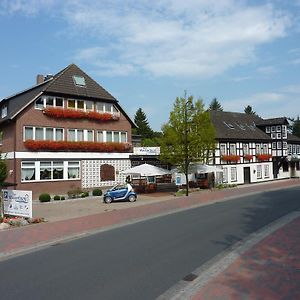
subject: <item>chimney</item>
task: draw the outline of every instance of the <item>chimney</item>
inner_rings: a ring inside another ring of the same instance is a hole
[[[37,85],[43,83],[44,81],[44,75],[40,74],[38,74],[36,78],[36,83]]]

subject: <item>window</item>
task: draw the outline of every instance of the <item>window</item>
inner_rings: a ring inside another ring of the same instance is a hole
[[[292,153],[295,154],[296,154],[296,153],[297,149],[296,151],[297,147],[296,145],[293,145],[293,148]]]
[[[300,145],[297,145],[297,152],[296,150],[297,154],[300,154]]]
[[[58,141],[63,141],[64,139],[64,129],[60,128],[56,128],[55,131],[55,140]]]
[[[277,139],[281,139],[281,133],[277,133],[276,136]]]
[[[35,102],[35,108],[38,109],[43,109],[44,107],[44,101],[42,97],[38,98]]]
[[[21,165],[21,181],[29,181],[34,180],[36,179],[35,174],[35,163],[33,162],[22,162]]]
[[[94,105],[92,101],[85,101],[86,109],[86,111],[93,111],[94,107]]]
[[[249,154],[249,145],[244,143],[243,146],[243,155],[245,155]]]
[[[7,105],[3,105],[1,112],[1,117],[3,118],[7,116]]]
[[[237,181],[237,168],[235,167],[231,167],[231,182],[233,182]]]
[[[97,131],[97,142],[104,142],[103,135],[103,131]]]
[[[272,149],[276,150],[276,142],[272,142]]]
[[[82,87],[85,87],[86,86],[85,79],[83,76],[75,75],[74,74],[73,78],[75,85]]]
[[[223,181],[224,183],[228,182],[228,168],[227,167],[223,167]]]
[[[68,100],[67,104],[68,102],[68,108],[75,109],[76,108],[75,105],[75,100]]]
[[[76,141],[76,133],[75,129],[69,129],[68,132],[68,141]]]
[[[68,132],[68,141],[94,141],[94,132],[93,130],[79,129],[69,129]]]
[[[226,155],[226,144],[220,144],[220,155]]]
[[[80,177],[80,163],[77,161],[71,161],[73,162],[68,162],[68,179],[79,179]]]
[[[113,141],[116,142],[120,142],[119,132],[113,132]]]
[[[35,130],[35,140],[44,140],[44,129],[40,127],[36,127]]]
[[[112,132],[111,131],[107,131],[106,134],[106,142],[112,142]]]
[[[281,142],[277,142],[277,149],[282,149],[282,143]]]
[[[96,108],[97,112],[104,112],[104,103],[99,103],[99,101],[96,105]]]
[[[229,154],[232,155],[236,155],[236,145],[234,144],[230,144]]]
[[[122,143],[126,143],[127,141],[127,133],[125,132],[121,132],[121,141]]]
[[[90,142],[93,142],[94,140],[94,135],[93,130],[87,130],[87,135],[86,140]]]
[[[48,140],[54,140],[54,129],[52,128],[46,128],[46,135],[45,139]]]
[[[257,165],[257,179],[261,179],[262,177],[262,166],[261,165]]]
[[[264,154],[268,154],[268,144],[263,144],[263,152]]]
[[[77,109],[82,110],[84,110],[84,101],[82,100],[77,100]]]
[[[267,126],[266,129],[266,133],[270,133],[271,131],[269,126]]]
[[[282,126],[278,125],[276,127],[276,132],[281,132],[281,127]]]
[[[40,180],[48,180],[52,179],[52,169],[51,162],[40,162]]]
[[[275,132],[275,126],[272,126],[271,128],[271,132]]]
[[[106,103],[105,106],[105,112],[112,112],[112,104],[110,104]]]
[[[30,181],[45,181],[58,180],[79,179],[80,177],[80,161],[43,161],[27,162],[25,161],[21,163],[21,182]]]
[[[287,149],[287,142],[285,142],[287,141],[283,142],[283,149]]]
[[[256,150],[256,155],[259,154],[261,154],[261,145],[260,144],[256,144],[255,146]]]
[[[56,100],[55,106],[58,107],[63,107],[63,98],[58,98],[54,99]]]
[[[276,133],[271,133],[271,137],[272,139],[276,139]]]
[[[34,138],[33,131],[33,127],[25,127],[24,134],[24,140],[33,140]]]
[[[288,153],[291,154],[292,154],[292,145],[290,143],[288,146]]]
[[[46,97],[45,102],[46,100],[46,106],[54,106],[54,98],[52,97]]]
[[[45,96],[38,98],[35,102],[35,108],[37,109],[41,109],[41,110],[48,106],[57,107],[63,107],[64,105],[63,101],[64,99],[59,97]]]
[[[269,178],[269,165],[265,165],[264,168],[264,176],[265,178]]]

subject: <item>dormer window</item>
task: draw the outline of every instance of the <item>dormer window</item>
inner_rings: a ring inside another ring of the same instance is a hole
[[[5,105],[2,107],[1,114],[2,119],[3,118],[7,116],[7,105]]]
[[[86,86],[85,79],[84,77],[76,75],[74,75],[73,78],[75,85],[82,87],[85,87]]]

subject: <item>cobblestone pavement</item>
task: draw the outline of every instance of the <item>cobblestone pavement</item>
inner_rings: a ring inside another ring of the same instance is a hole
[[[49,222],[0,231],[0,260],[25,251],[30,251],[38,247],[55,243],[60,240],[76,237],[93,232],[163,214],[202,205],[206,205],[218,201],[225,201],[232,198],[265,191],[291,187],[300,185],[300,179],[295,179],[240,186],[236,188],[217,190],[206,190],[192,193],[187,197],[175,197],[171,195],[162,194],[145,196],[140,196],[136,203],[118,203],[107,205],[100,203],[98,199],[74,200],[56,204],[34,204],[34,214],[38,213],[40,217],[45,217],[39,213],[46,213]],[[193,300],[208,299],[300,299],[299,287],[300,277],[300,237],[299,233],[300,217],[274,232],[266,238],[233,262],[226,270],[210,281],[194,296]],[[83,205],[85,201],[90,201],[88,205]],[[288,295],[284,298],[279,295]]]

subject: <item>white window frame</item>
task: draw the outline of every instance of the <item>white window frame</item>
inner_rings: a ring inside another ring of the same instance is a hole
[[[266,133],[270,133],[271,131],[271,130],[270,126],[266,126]]]
[[[223,143],[221,144],[220,145],[220,153],[221,157],[222,155],[226,155],[227,152],[226,145],[227,144]]]
[[[270,176],[270,169],[268,164],[265,164],[264,167],[264,178],[269,178]]]
[[[262,165],[257,165],[257,171],[256,169],[257,173],[257,179],[262,179]]]
[[[232,142],[229,146],[229,154],[232,155],[236,155],[237,153],[236,144],[232,144]]]
[[[268,154],[268,144],[264,143],[263,146],[263,152],[264,154]]]
[[[7,116],[7,112],[8,108],[7,105],[3,105],[1,111],[1,117],[4,118]]]
[[[47,96],[43,96],[39,97],[39,98],[35,100],[35,109],[39,110],[43,110],[47,107],[53,107],[64,108],[64,99],[63,97]],[[46,102],[48,97],[54,98],[53,99],[53,105],[46,105]],[[56,99],[62,99],[62,106],[57,106],[56,103]],[[42,108],[36,106],[36,102],[41,99],[42,101],[42,106],[44,107],[40,107]]]
[[[276,127],[276,132],[281,132],[281,127],[282,126],[278,125]]]
[[[280,132],[276,134],[276,138],[279,139],[281,139],[281,132]]]
[[[235,167],[231,167],[230,170],[231,182],[236,182],[237,180],[237,168]]]
[[[243,155],[248,155],[249,153],[249,144],[245,143],[243,143]]]
[[[226,183],[228,182],[228,168],[227,167],[223,167],[223,182]]]
[[[68,141],[72,141],[69,138],[69,133],[70,131],[74,131],[75,133],[75,142],[81,141],[88,142],[88,132],[91,131],[92,131],[93,137],[93,142],[94,140],[94,130],[90,129],[81,129],[73,128],[69,128],[68,130],[67,139]],[[83,140],[78,140],[78,131],[82,131],[83,133]]]
[[[36,137],[36,128],[42,128],[43,130],[43,139],[41,140],[47,140],[46,137],[46,129],[52,129],[53,131],[53,137],[52,141],[64,141],[64,128],[60,128],[46,127],[42,127],[28,126],[24,126],[23,129],[23,141],[29,140],[31,139],[26,139],[26,133],[25,135],[26,129],[27,128],[31,128],[33,131],[33,136],[32,140],[37,140]],[[62,134],[63,138],[62,140],[57,140],[56,130],[62,130]]]

